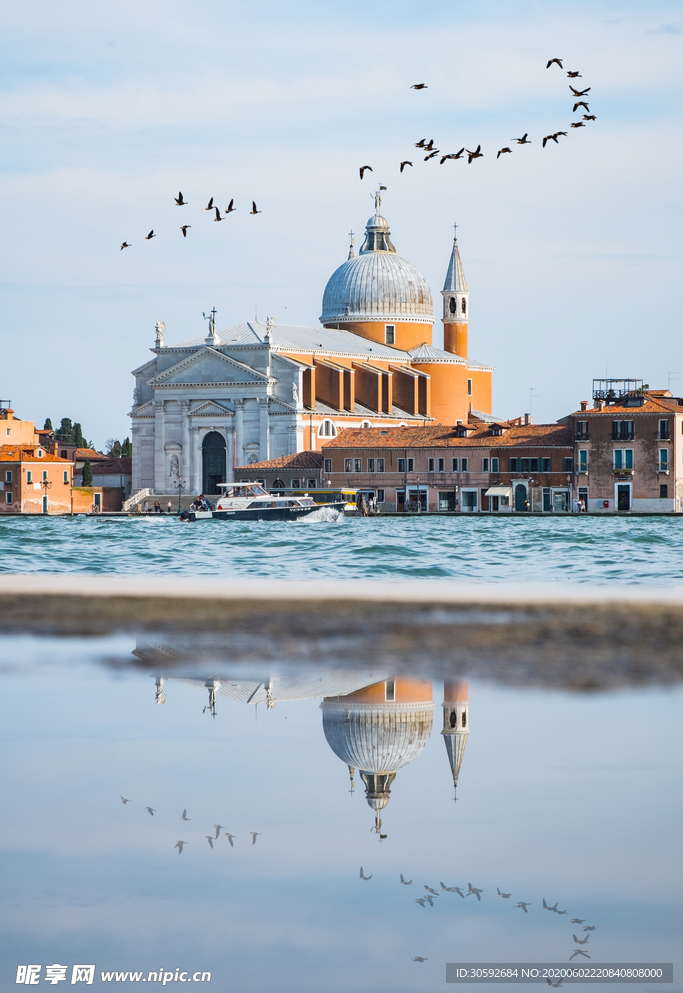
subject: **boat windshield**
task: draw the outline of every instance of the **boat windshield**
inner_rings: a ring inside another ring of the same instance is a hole
[[[225,487],[224,496],[232,498],[242,498],[257,497],[269,494],[260,483],[243,483],[243,484],[233,485]]]

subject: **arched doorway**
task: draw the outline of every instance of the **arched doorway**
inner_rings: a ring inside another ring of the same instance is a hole
[[[218,484],[225,482],[226,468],[226,445],[224,437],[218,432],[212,431],[205,436],[202,446],[202,456],[203,474],[202,491],[206,494],[218,494]]]
[[[527,492],[526,488],[523,484],[519,483],[515,486],[515,512],[525,512],[527,509],[526,503],[527,499]]]

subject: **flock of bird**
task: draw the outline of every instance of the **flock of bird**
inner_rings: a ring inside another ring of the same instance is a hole
[[[447,160],[459,160],[466,156],[469,165],[476,159],[484,157],[480,143],[474,151],[463,147],[456,153],[444,153],[439,149],[434,147],[434,140],[424,138],[415,143],[414,147],[427,152],[424,158],[425,162],[439,157],[439,164],[443,165]],[[569,83],[573,104],[573,114],[582,109],[582,120],[571,122],[569,126],[574,129],[586,126],[586,122],[595,121],[597,115],[591,114],[588,102],[580,98],[586,97],[592,88],[578,89]],[[543,149],[551,141],[559,145],[559,137],[569,135],[566,131],[559,130],[542,137]],[[532,144],[526,132],[520,137],[510,139],[519,145]],[[556,64],[563,71],[563,59],[553,58],[547,62],[546,69]],[[372,172],[373,168],[369,164],[358,167],[361,181],[367,172]],[[501,155],[514,151],[510,146],[504,146],[497,151],[496,158],[500,159]],[[401,174],[407,166],[413,167],[413,162],[407,159],[401,161],[399,167]],[[578,70],[567,71],[568,78],[573,79],[582,78]],[[411,85],[413,90],[425,90],[429,86],[423,82]]]
[[[457,893],[463,900],[474,895],[479,903],[484,889],[473,886],[469,881],[467,885],[467,893],[462,886],[447,886],[444,882],[440,882],[441,893],[428,885],[424,884],[425,895],[415,898],[415,902],[425,909],[428,903],[430,907],[434,907],[434,900],[445,893]],[[582,926],[584,935],[581,939],[573,933],[573,939],[576,946],[587,946],[591,933],[597,930],[596,925],[585,925],[585,919],[572,918],[570,923]],[[544,910],[563,916],[567,914],[567,910],[558,910],[558,902],[551,906],[544,897],[541,904]],[[582,948],[574,948],[568,961],[572,961],[575,957],[580,956],[590,959],[590,954]],[[520,901],[513,905],[514,909],[522,909],[526,915],[533,904],[529,902]],[[512,893],[504,893],[496,886],[498,896],[507,901],[512,897]],[[373,878],[373,874],[365,875],[362,865],[360,871],[360,879],[367,882]],[[400,877],[400,885],[408,886],[413,884],[413,879],[407,881],[401,872]],[[414,956],[411,961],[426,962],[426,958],[419,956]],[[548,984],[556,988],[561,984],[562,980],[554,983],[547,979]]]
[[[237,836],[228,832],[223,825],[218,824],[214,824],[215,834],[210,834],[205,836],[210,848],[214,850],[214,841],[218,840],[221,835],[221,831],[223,831],[223,836],[227,838],[231,848],[234,848],[234,840]],[[179,855],[182,854],[184,847],[191,842],[183,840],[177,840],[174,848],[177,848]],[[256,844],[256,839],[260,836],[260,832],[253,831],[249,833],[252,839],[252,846]],[[184,809],[179,819],[184,822],[188,822],[192,819],[187,816],[187,809]],[[152,818],[158,811],[150,806],[145,806],[144,808]],[[120,799],[124,806],[132,802],[130,799],[121,796]]]
[[[213,222],[222,222],[229,214],[238,209],[234,205],[234,198],[231,199],[227,208],[225,208],[222,215],[220,208],[214,204],[214,197],[211,197],[207,205],[204,210],[216,214],[213,218]],[[173,197],[176,206],[181,207],[188,205],[188,201],[184,199],[182,191],[180,191],[177,197]],[[255,201],[252,201],[252,208],[249,212],[250,215],[256,215],[261,213],[257,206]],[[187,237],[187,231],[191,228],[191,224],[182,224],[180,229],[184,238]],[[144,236],[144,240],[149,241],[158,236],[152,228],[148,234]],[[125,241],[120,245],[120,250],[131,247],[132,243]]]

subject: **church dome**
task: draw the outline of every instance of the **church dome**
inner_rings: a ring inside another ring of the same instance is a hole
[[[376,213],[367,221],[365,241],[357,257],[351,257],[335,271],[328,282],[323,295],[323,312],[320,319],[323,324],[357,322],[388,322],[433,323],[432,296],[426,280],[416,267],[398,256],[391,241],[388,221],[379,214],[379,196],[377,196]]]
[[[357,768],[361,773],[378,774],[394,772],[413,761],[423,750],[432,734],[434,702],[367,704],[326,700],[322,702],[324,734],[331,749],[345,764]]]

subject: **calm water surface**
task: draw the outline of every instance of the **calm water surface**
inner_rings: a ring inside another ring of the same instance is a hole
[[[182,524],[174,517],[122,519],[66,518],[0,519],[0,572],[68,572],[177,574],[219,576],[244,575],[303,579],[328,578],[450,578],[475,582],[541,581],[674,584],[683,581],[683,520],[676,518],[498,518],[476,517],[347,519],[339,522]]]

